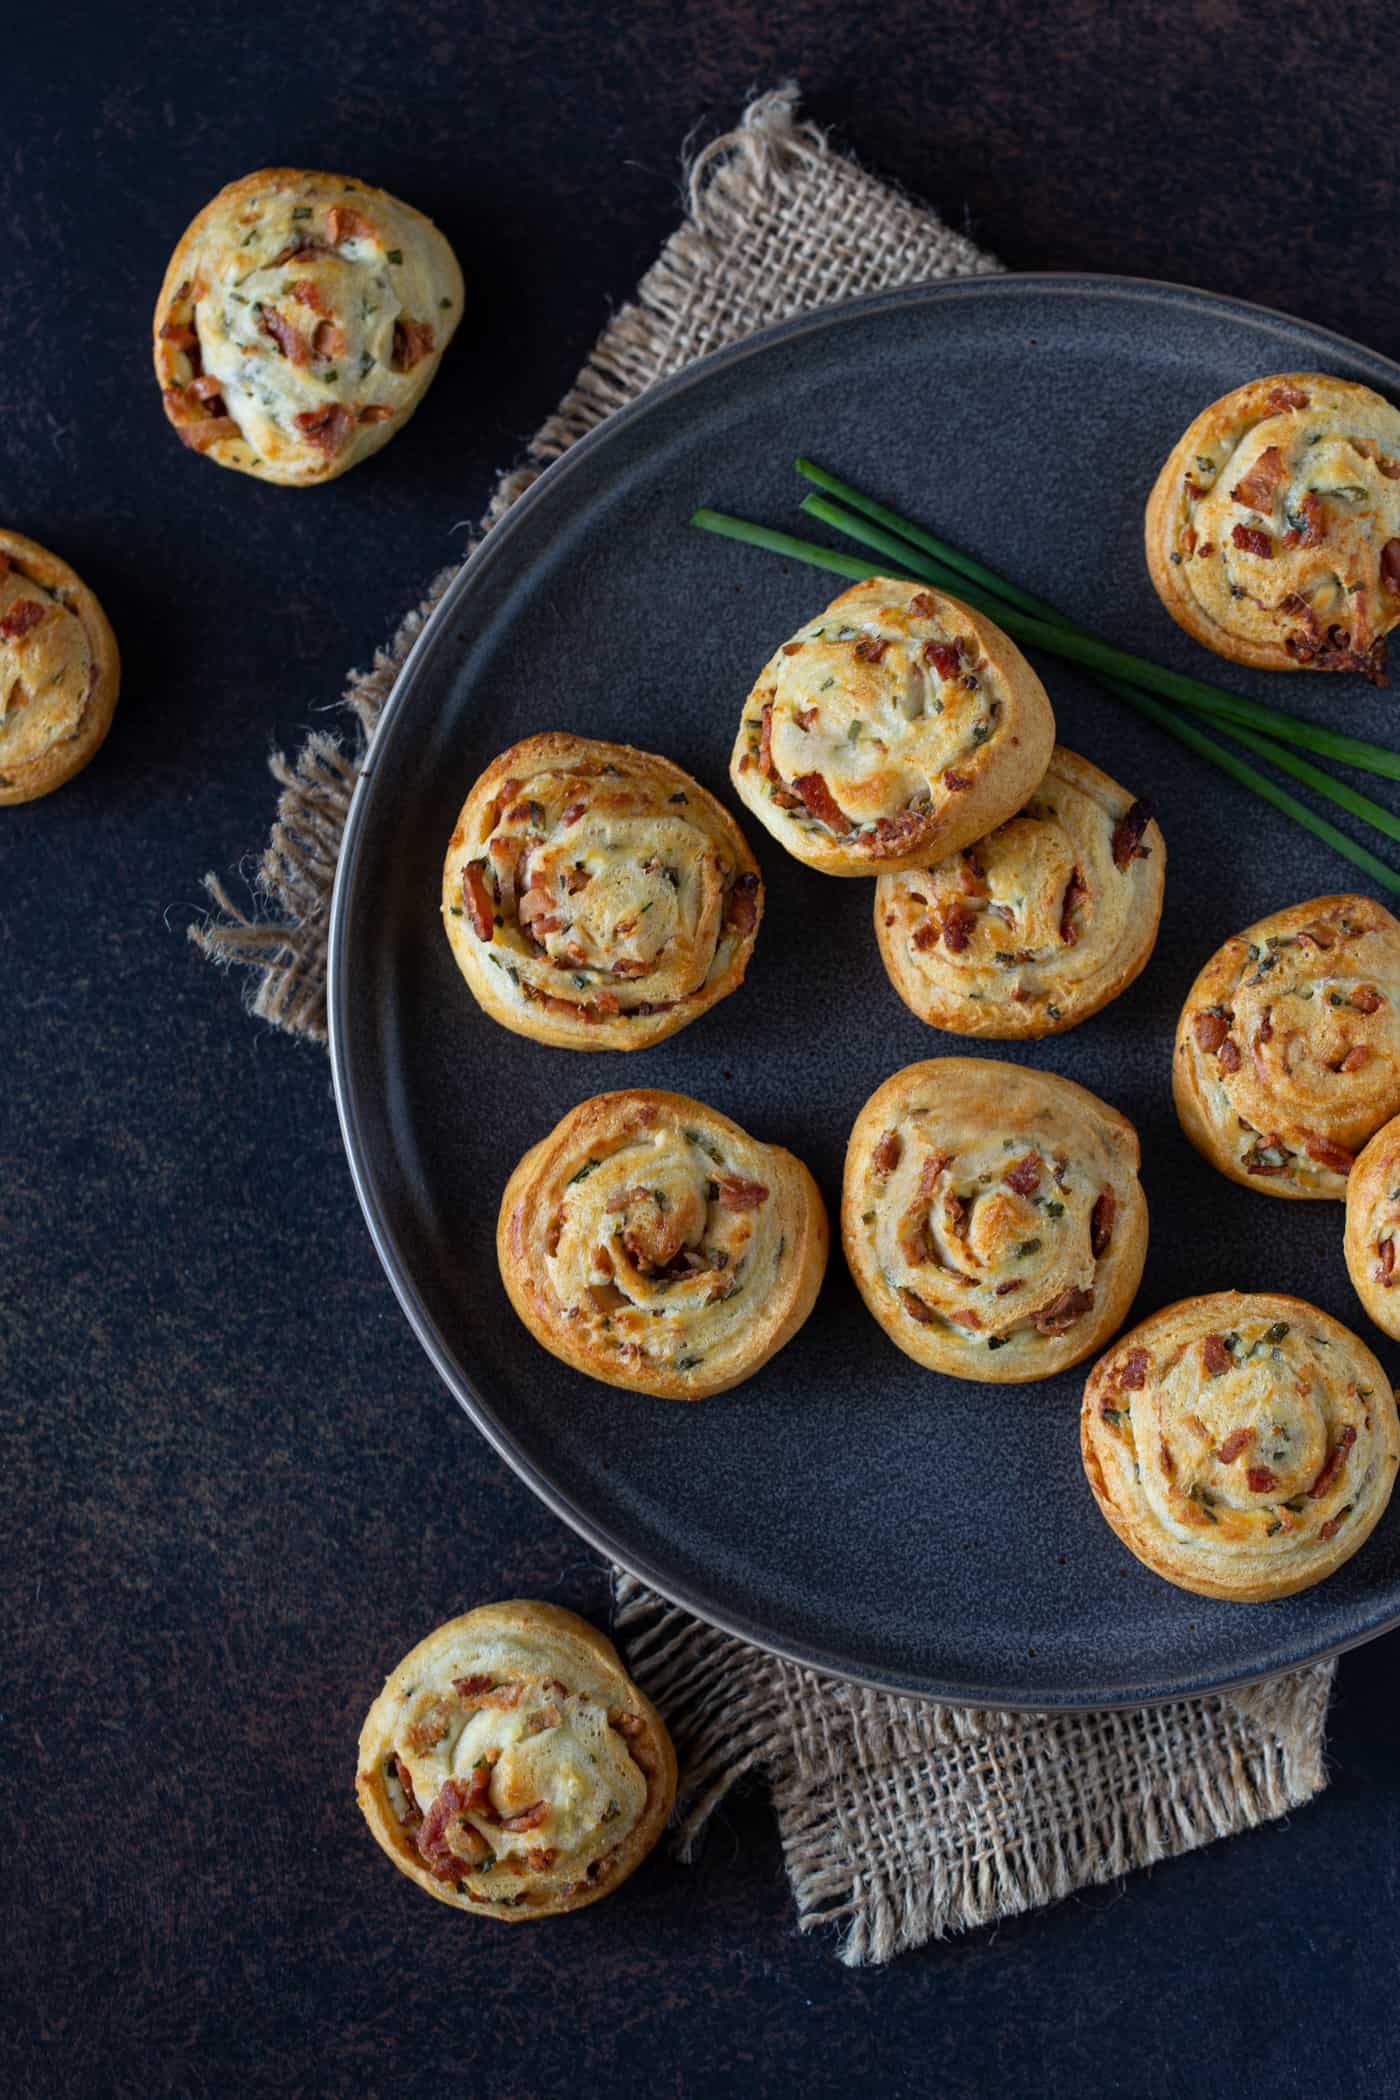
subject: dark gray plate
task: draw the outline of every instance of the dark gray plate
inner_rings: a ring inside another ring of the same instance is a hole
[[[1320,367],[1400,394],[1400,368],[1326,331],[1195,290],[1103,278],[1007,276],[881,295],[782,326],[663,385],[574,448],[507,516],[448,594],[398,683],[352,809],[336,890],[331,949],[331,1042],[345,1140],[371,1232],[401,1302],[440,1373],[480,1429],[549,1505],[601,1549],[707,1619],[823,1670],[950,1701],[1043,1707],[1116,1704],[1180,1695],[1278,1671],[1400,1623],[1400,1505],[1330,1582],[1284,1603],[1227,1606],[1180,1593],[1142,1569],[1107,1531],[1080,1473],[1077,1418],[1083,1371],[1030,1387],[967,1386],[922,1372],[892,1347],[862,1307],[837,1248],[817,1310],[796,1340],[738,1392],[690,1407],[607,1389],[557,1365],[518,1324],[499,1285],[492,1238],[500,1190],[519,1155],[579,1099],[622,1085],[659,1085],[696,1095],[809,1161],[835,1214],[849,1125],[874,1086],[908,1061],[966,1050],[1013,1057],[1082,1081],[1128,1113],[1141,1133],[1153,1239],[1137,1312],[1225,1285],[1299,1292],[1371,1334],[1344,1273],[1340,1206],[1269,1201],[1212,1173],[1179,1135],[1168,1090],[1172,1027],[1193,973],[1218,942],[1264,912],[1352,883],[1348,864],[1057,663],[1042,663],[1063,739],[1156,803],[1169,847],[1167,905],[1156,959],[1128,994],[1076,1033],[1032,1047],[969,1044],[918,1024],[889,988],[872,939],[870,885],[808,873],[744,818],[768,885],[767,914],[747,984],[673,1041],[632,1055],[574,1054],[524,1042],[483,1017],[456,972],[438,922],[440,860],[466,787],[497,752],[526,733],[559,726],[664,751],[732,805],[725,766],[740,702],[772,647],[839,589],[839,580],[698,534],[685,521],[701,502],[790,526],[801,490],[789,462],[807,451],[1130,647],[1390,742],[1396,700],[1350,679],[1253,676],[1204,656],[1158,608],[1140,553],[1141,509],[1160,462],[1193,413],[1229,387],[1265,372]]]

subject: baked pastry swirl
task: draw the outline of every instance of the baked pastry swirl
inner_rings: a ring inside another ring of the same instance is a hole
[[[627,1676],[615,1647],[588,1623],[553,1603],[517,1600],[480,1607],[439,1627],[404,1658],[369,1711],[360,1737],[356,1795],[374,1836],[400,1869],[436,1898],[466,1910],[514,1922],[576,1910],[610,1893],[634,1870],[660,1837],[675,1798],[676,1761],[669,1734],[656,1708]]]
[[[869,1310],[899,1348],[930,1369],[985,1382],[1022,1382],[1048,1377],[1087,1356],[1122,1324],[1140,1280],[1147,1244],[1147,1206],[1138,1180],[1139,1146],[1134,1128],[1121,1114],[1072,1081],[1004,1062],[958,1057],[914,1063],[878,1087],[856,1119],[847,1150],[842,1208],[843,1243],[851,1272]]]
[[[1225,943],[1202,969],[1189,993],[1178,1024],[1173,1065],[1173,1094],[1182,1128],[1194,1146],[1224,1174],[1266,1194],[1291,1198],[1343,1198],[1356,1151],[1400,1108],[1400,923],[1383,907],[1362,895],[1324,896],[1270,915]]]
[[[1147,805],[1080,756],[1057,744],[1045,776],[1020,811],[988,835],[926,870],[881,876],[876,886],[875,929],[882,959],[897,993],[921,1020],[954,1033],[1006,1039],[1061,1033],[1100,1010],[1136,979],[1153,951],[1162,905],[1166,848]]]
[[[695,1400],[729,1389],[753,1375],[798,1331],[812,1309],[825,1272],[829,1234],[823,1201],[808,1169],[788,1151],[756,1141],[726,1117],[685,1095],[634,1089],[597,1096],[580,1104],[522,1158],[505,1189],[499,1213],[496,1253],[511,1305],[538,1342],[572,1367],[609,1384],[672,1399]]]
[[[1327,1577],[1363,1543],[1388,1505],[1400,1456],[1400,1433],[1390,1384],[1375,1357],[1348,1328],[1292,1295],[1225,1291],[1169,1305],[1121,1338],[1087,1378],[1081,1414],[1081,1447],[1088,1482],[1108,1523],[1139,1560],[1172,1583],[1201,1595],[1251,1601],[1287,1596]]]
[[[741,984],[753,949],[764,900],[757,864],[730,814],[689,775],[666,759],[621,745],[555,732],[529,737],[495,759],[473,786],[459,815],[444,863],[442,916],[455,959],[480,1005],[505,1027],[564,1048],[631,1050],[655,1043],[687,1025]]]
[[[800,861],[830,875],[859,876],[927,866],[989,832],[1018,809],[1046,770],[1054,742],[1054,719],[1044,687],[1012,641],[992,623],[957,600],[922,585],[874,577],[845,591],[778,649],[760,674],[744,707],[729,770],[737,793],[762,824]]]
[[[1392,1339],[1400,1339],[1400,1114],[1382,1126],[1367,1142],[1347,1179],[1344,1250],[1350,1280],[1371,1320]]]
[[[334,174],[270,167],[228,185],[198,214],[177,245],[160,291],[154,320],[154,358],[167,416],[185,444],[227,467],[285,485],[305,485],[332,479],[385,445],[421,401],[461,315],[464,284],[451,246],[429,219],[388,193]]]
[[[1146,514],[1146,553],[1152,579],[1166,609],[1188,633],[1222,656],[1260,668],[1356,671],[1383,683],[1386,635],[1400,618],[1400,412],[1371,388],[1324,374],[1307,372],[1266,377],[1237,388],[1200,413],[1173,449],[1152,491]]]
[[[118,698],[120,669],[116,640],[98,600],[67,563],[24,535],[0,529],[0,805],[31,801],[60,787],[90,761],[106,737]]]

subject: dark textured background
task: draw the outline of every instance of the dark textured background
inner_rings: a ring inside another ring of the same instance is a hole
[[[298,17],[210,0],[193,16],[141,5],[37,8],[6,34],[0,383],[3,518],[61,548],[102,595],[124,646],[125,692],[110,745],[77,784],[0,824],[0,1370],[6,1418],[3,1736],[10,1778],[2,2046],[12,2091],[49,2094],[545,2094],[585,2080],[667,2094],[837,2092],[872,2074],[893,2094],[1396,2094],[1390,1929],[1400,1835],[1392,1640],[1344,1661],[1333,1723],[1333,1789],[1293,1820],[1079,1901],[857,1976],[794,1934],[773,1829],[758,1796],[729,1812],[693,1871],[658,1860],[614,1900],[564,1924],[478,1933],[394,1876],[361,1829],[350,1795],[355,1731],[383,1671],[428,1625],[478,1597],[536,1591],[598,1609],[595,1564],[472,1437],[412,1342],[371,1255],[338,1146],[324,1056],[255,1028],[182,940],[204,866],[229,870],[267,827],[266,745],[296,740],[443,560],[676,218],[679,142],[731,120],[748,86],[799,73],[811,113],[1015,265],[1137,270],[1269,300],[1400,353],[1400,293],[1389,265],[1399,164],[1391,17],[1358,10],[1339,33],[1303,7],[1067,5],[1041,25],[1012,0],[831,9],[813,4],[363,6],[346,16]],[[163,424],[148,368],[148,312],[174,237],[222,181],[276,160],[344,168],[397,189],[445,225],[474,288],[474,308],[421,415],[381,458],[322,493],[263,489],[183,454]]]

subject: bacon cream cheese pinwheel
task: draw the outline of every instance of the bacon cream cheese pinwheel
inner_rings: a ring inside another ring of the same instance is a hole
[[[386,444],[422,400],[460,318],[464,284],[451,246],[429,219],[386,192],[333,174],[271,167],[228,185],[196,216],[175,250],[157,301],[153,356],[167,416],[186,445],[226,467],[283,485],[307,485],[335,478]]]
[[[551,1603],[517,1600],[479,1607],[439,1627],[403,1659],[370,1709],[360,1737],[356,1795],[374,1836],[400,1869],[433,1896],[464,1910],[515,1922],[577,1910],[617,1888],[652,1849],[666,1822],[676,1794],[676,1759],[665,1725],[652,1703],[628,1678],[615,1648],[587,1622]]]
[[[1135,1130],[1121,1114],[1072,1081],[1005,1062],[949,1057],[910,1065],[887,1080],[861,1109],[848,1144],[842,1207],[842,1238],[850,1270],[871,1313],[899,1348],[929,1369],[987,1382],[1023,1382],[1051,1376],[1099,1347],[1125,1318],[1141,1277],[1147,1242],[1147,1208],[1138,1179],[1139,1147]]]
[[[1351,1282],[1371,1320],[1392,1339],[1400,1339],[1400,1118],[1398,1114],[1377,1131],[1361,1152],[1347,1180],[1344,1251]]]
[[[1344,894],[1317,898],[1264,918],[1224,944],[1200,971],[1177,1024],[1172,1089],[1182,1129],[1200,1152],[1225,1175],[1266,1194],[1291,1198],[1343,1198],[1356,1151],[1400,1108],[1400,922],[1367,897]]]
[[[1016,646],[991,621],[930,587],[875,577],[847,590],[773,654],[745,703],[729,770],[739,796],[777,840],[802,862],[830,875],[861,876],[925,867],[986,834],[1018,809],[1045,772],[1054,744],[1054,718],[1043,686]]]
[[[1260,668],[1354,671],[1383,682],[1386,636],[1400,618],[1400,411],[1370,388],[1324,374],[1306,372],[1266,377],[1239,387],[1202,412],[1179,440],[1157,479],[1146,510],[1146,552],[1152,579],[1167,611],[1188,633],[1222,656]]]
[[[603,1094],[579,1105],[523,1157],[507,1185],[499,1213],[496,1253],[513,1308],[538,1342],[566,1363],[597,1380],[666,1398],[693,1401],[729,1389],[753,1375],[798,1331],[812,1309],[825,1272],[829,1234],[823,1201],[807,1168],[786,1150],[759,1142],[710,1107],[681,1095],[647,1089]]]
[[[32,801],[61,786],[89,762],[106,737],[118,698],[120,671],[117,643],[97,598],[66,563],[24,535],[0,529],[0,805]]]
[[[881,877],[876,885],[875,928],[882,959],[896,990],[921,1021],[956,1034],[999,1038],[1037,1037],[1069,1029],[1101,1009],[1136,979],[1153,950],[1162,906],[1166,848],[1147,805],[1080,756],[1057,744],[1047,772],[1023,809],[987,836],[927,869]]]
[[[527,738],[498,757],[471,788],[448,847],[443,876],[443,921],[458,965],[481,1006],[506,1028],[564,1048],[631,1050],[655,1043],[685,1026],[741,984],[763,910],[758,866],[730,814],[689,775],[662,756],[560,732]]]
[[[1201,1595],[1245,1601],[1281,1598],[1325,1579],[1360,1547],[1388,1506],[1400,1454],[1400,1434],[1391,1386],[1375,1356],[1347,1328],[1306,1302],[1293,1296],[1226,1291],[1173,1303],[1119,1339],[1088,1376],[1081,1414],[1081,1448],[1089,1484],[1108,1524],[1138,1559],[1166,1580]]]

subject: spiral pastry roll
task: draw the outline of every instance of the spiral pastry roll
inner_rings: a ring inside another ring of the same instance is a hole
[[[1170,1582],[1199,1594],[1248,1602],[1282,1597],[1320,1582],[1359,1549],[1389,1504],[1400,1452],[1400,1435],[1391,1387],[1378,1361],[1352,1332],[1304,1300],[1286,1295],[1224,1292],[1178,1301],[1127,1333],[1094,1367],[1086,1384],[1081,1414],[1081,1448],[1088,1481],[1106,1521],[1139,1560]]]
[[[1383,683],[1386,635],[1400,617],[1400,412],[1368,387],[1319,373],[1296,373],[1258,379],[1231,392],[1198,415],[1171,453],[1152,491],[1146,514],[1146,553],[1153,582],[1168,612],[1188,633],[1223,657],[1261,668],[1355,671]]]
[[[479,1607],[439,1627],[404,1658],[369,1711],[360,1737],[356,1795],[374,1836],[400,1869],[434,1897],[464,1909],[514,1922],[579,1909],[616,1889],[655,1845],[675,1801],[676,1761],[670,1737],[656,1708],[628,1678],[614,1646],[582,1618],[550,1603],[518,1600]]]
[[[653,1044],[687,1025],[741,984],[751,956],[764,901],[757,864],[732,817],[694,778],[664,758],[626,747],[558,732],[527,738],[498,757],[473,786],[459,816],[444,864],[442,910],[454,958],[482,1008],[507,1028],[561,1048],[632,1050]]]
[[[945,1058],[914,1064],[896,1073],[875,1092],[857,1117],[847,1149],[842,1209],[843,1242],[850,1269],[869,1310],[899,1348],[930,1369],[985,1382],[1025,1382],[1050,1376],[1089,1354],[1121,1325],[1139,1284],[1147,1246],[1147,1207],[1138,1179],[1139,1139],[1126,1118],[1071,1080],[1006,1063],[970,1058]]]
[[[338,175],[272,167],[227,185],[196,217],[175,249],[158,298],[154,323],[154,362],[167,416],[185,445],[226,467],[287,486],[331,480],[385,445],[412,413],[429,386],[462,312],[463,283],[453,251],[429,219],[386,192]]]
[[[828,1257],[828,1223],[819,1190],[804,1164],[783,1149],[760,1143],[715,1110],[682,1095],[649,1089],[604,1094],[580,1104],[522,1158],[503,1194],[497,1230],[497,1259],[512,1306],[538,1342],[572,1367],[608,1384],[680,1400],[697,1400],[737,1385],[760,1369],[801,1327],[816,1300]]]
[[[120,668],[116,639],[97,598],[66,563],[35,542],[15,532],[0,530],[0,805],[25,803],[54,791],[84,767],[100,748],[111,724],[119,692]]]
[[[849,588],[773,654],[745,703],[729,771],[739,796],[776,839],[805,864],[832,875],[863,876],[928,866],[986,834],[1018,809],[1045,772],[1054,744],[1054,718],[1043,686],[1013,643],[999,628],[955,599],[913,583],[873,578]]]
[[[1225,1175],[1266,1194],[1292,1198],[1343,1198],[1356,1151],[1400,1108],[1400,925],[1385,908],[1362,896],[1343,894],[1319,898],[1266,917],[1223,944],[1192,985],[1177,1027],[1172,1089],[1180,1122],[1191,1143]]]
[[[989,835],[924,871],[881,876],[876,886],[875,928],[882,959],[897,993],[921,1020],[954,1033],[1007,1039],[1063,1032],[1101,1009],[1136,979],[1153,951],[1162,905],[1166,848],[1148,807],[1080,756],[1057,744],[1049,768],[1025,807]]]
[[[1377,1131],[1362,1150],[1346,1182],[1344,1252],[1350,1279],[1372,1321],[1391,1338],[1400,1340],[1400,1119],[1398,1115]]]

